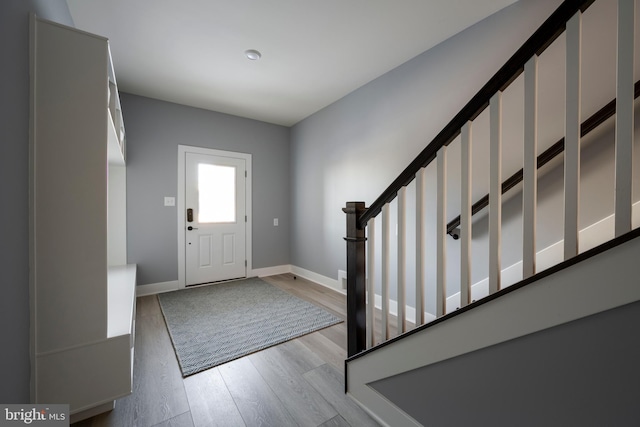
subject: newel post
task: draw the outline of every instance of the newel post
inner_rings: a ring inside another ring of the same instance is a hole
[[[347,235],[345,239],[347,243],[347,321],[348,343],[347,352],[350,357],[364,350],[366,346],[366,296],[365,233],[365,228],[358,228],[358,219],[366,210],[364,202],[348,202],[343,210],[346,214],[347,224]]]

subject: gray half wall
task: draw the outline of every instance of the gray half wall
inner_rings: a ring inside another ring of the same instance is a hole
[[[253,231],[252,242],[253,246],[252,259],[254,269],[289,264],[290,220],[289,128],[257,121],[134,95],[122,92],[121,99],[127,136],[127,249],[128,262],[138,264],[138,285],[178,280],[177,227],[177,207],[163,207],[164,196],[177,197],[177,163],[178,145],[187,145],[252,154],[253,179],[252,183]],[[273,218],[279,218],[279,227],[273,227]]]
[[[640,357],[640,342],[636,328],[640,320],[640,302],[635,302],[621,307],[451,359],[373,383],[371,386],[425,426],[550,426],[637,426],[640,419],[639,397],[640,369],[637,362]]]

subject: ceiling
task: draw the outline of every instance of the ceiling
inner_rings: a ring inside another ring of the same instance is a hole
[[[119,87],[121,91],[287,126],[291,126],[363,85],[517,0],[309,0],[66,0],[77,28],[109,38]],[[261,60],[249,61],[243,53],[248,49],[258,49],[262,54]]]

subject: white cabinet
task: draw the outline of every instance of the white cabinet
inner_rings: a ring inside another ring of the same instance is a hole
[[[30,268],[32,375],[32,399],[34,403],[69,403],[73,421],[112,408],[114,400],[131,392],[132,380],[135,302],[135,265],[126,265],[126,204],[125,133],[107,39],[33,17],[31,28]]]

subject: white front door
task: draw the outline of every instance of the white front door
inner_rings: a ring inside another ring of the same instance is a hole
[[[246,161],[242,158],[209,155],[187,152],[185,156],[185,277],[185,286],[246,277]]]

